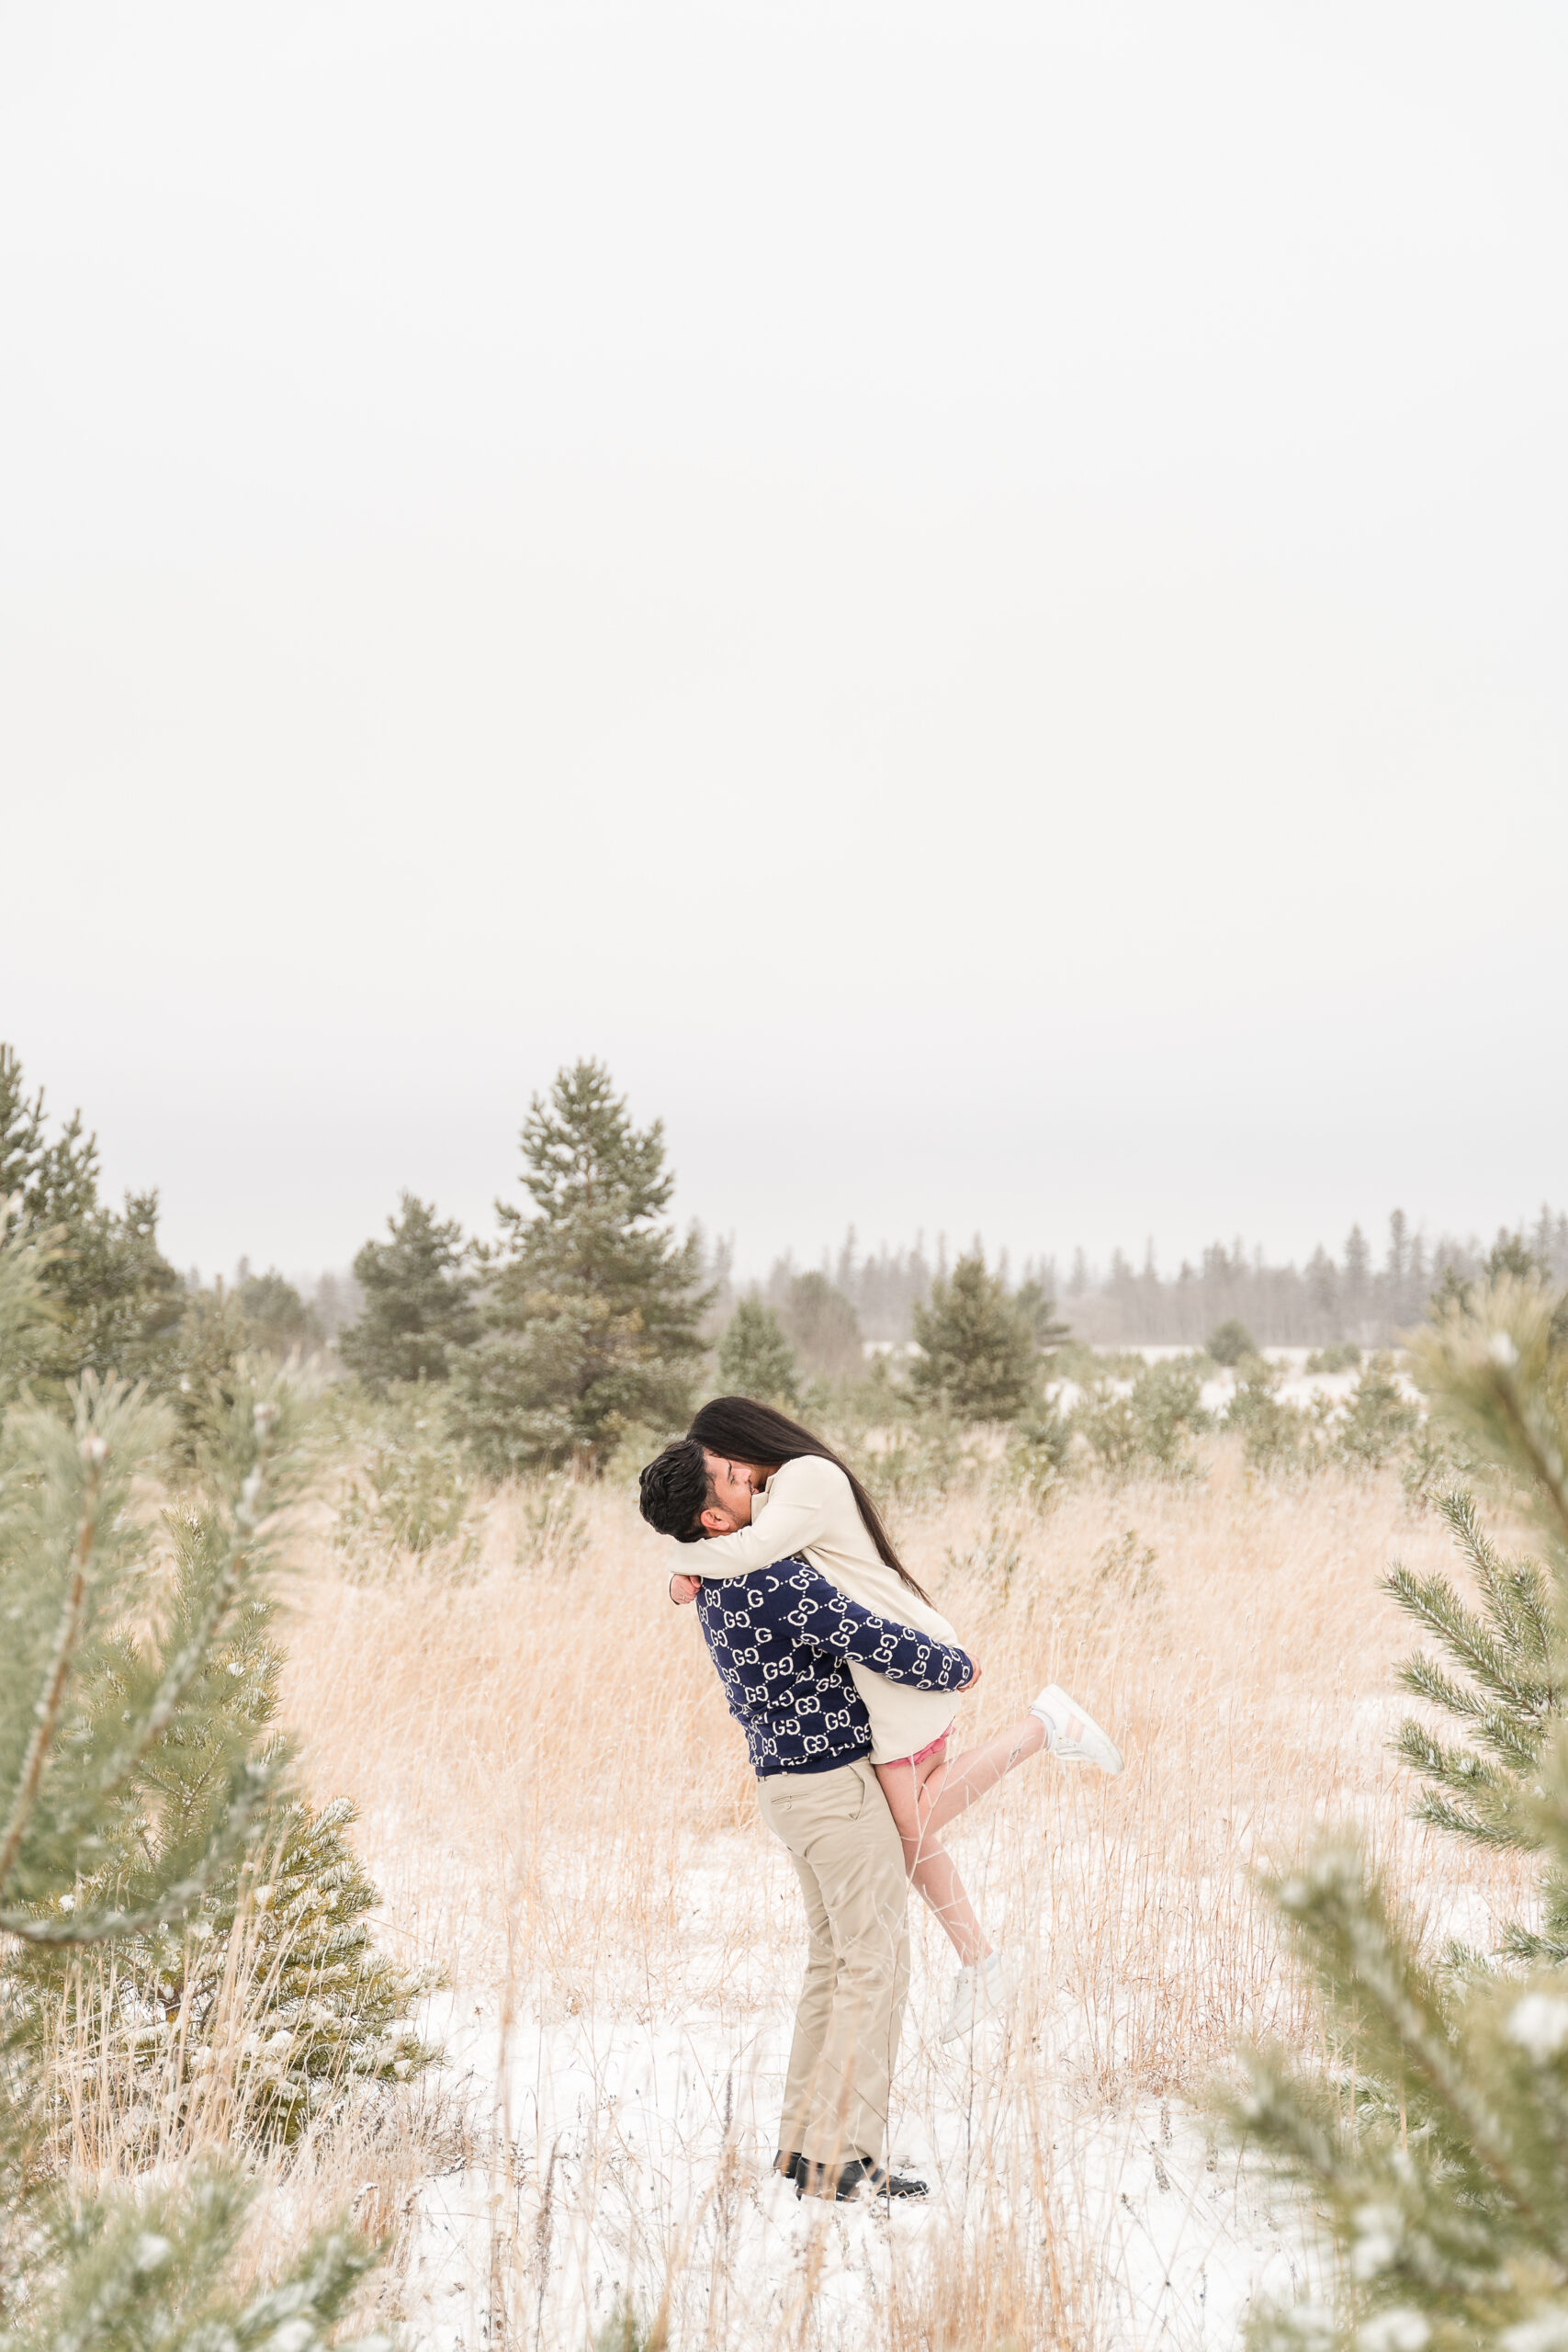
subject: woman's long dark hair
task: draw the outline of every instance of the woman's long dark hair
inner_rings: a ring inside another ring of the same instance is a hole
[[[861,1516],[879,1556],[922,1601],[930,1598],[899,1560],[871,1497],[848,1465],[829,1447],[803,1427],[769,1406],[749,1398],[730,1396],[711,1400],[698,1410],[687,1436],[711,1453],[771,1472],[790,1461],[805,1457],[823,1459],[840,1469],[848,1481]]]

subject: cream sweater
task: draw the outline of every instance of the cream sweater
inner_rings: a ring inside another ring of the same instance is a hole
[[[817,1457],[802,1457],[782,1465],[755,1499],[750,1525],[728,1535],[704,1540],[690,1570],[704,1580],[732,1580],[800,1552],[850,1599],[882,1618],[962,1647],[953,1626],[935,1608],[910,1590],[877,1555],[842,1470]],[[873,1765],[909,1756],[940,1736],[953,1718],[953,1694],[918,1690],[852,1662],[850,1669],[871,1719]]]

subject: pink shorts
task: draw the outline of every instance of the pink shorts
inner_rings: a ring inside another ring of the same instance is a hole
[[[910,1755],[890,1761],[895,1765],[918,1766],[942,1747],[950,1736],[953,1726],[951,1723],[942,1734]]]

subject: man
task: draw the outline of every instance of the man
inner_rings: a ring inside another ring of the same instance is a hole
[[[810,1943],[787,2071],[776,2166],[805,2194],[847,2199],[867,2191],[888,2197],[924,2196],[927,2185],[884,2166],[890,2078],[899,2036],[908,1979],[907,1874],[902,1844],[869,1761],[871,1722],[849,1669],[851,1662],[919,1688],[960,1691],[977,1679],[974,1662],[963,1650],[863,1610],[798,1555],[738,1580],[702,1585],[696,1601],[702,1630],[730,1709],[746,1736],[763,1818],[789,1852],[806,1901]],[[670,1446],[640,1474],[642,1516],[660,1532],[677,1535],[691,1528],[712,1497],[704,1448],[688,1439]]]

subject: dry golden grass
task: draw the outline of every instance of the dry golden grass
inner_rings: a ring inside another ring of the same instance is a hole
[[[1198,2094],[1238,2036],[1301,2040],[1311,2028],[1249,1872],[1325,1821],[1349,1821],[1417,1905],[1444,1889],[1445,1863],[1408,1818],[1408,1786],[1385,1745],[1400,1709],[1391,1669],[1407,1642],[1376,1580],[1396,1552],[1421,1567],[1450,1560],[1439,1528],[1407,1518],[1396,1484],[1323,1480],[1294,1493],[1250,1488],[1224,1448],[1201,1486],[1075,1489],[1044,1515],[970,1494],[900,1527],[910,1563],[987,1665],[964,1734],[1005,1723],[1054,1674],[1116,1726],[1130,1769],[1111,1788],[1032,1765],[960,1827],[953,1841],[996,1933],[1035,1952],[1031,2045],[967,2089],[987,2178],[953,2217],[963,2260],[929,2255],[888,2283],[893,2340],[953,2342],[1081,2335],[1093,2296],[1093,2260],[1040,2259],[1039,2231],[1019,2237],[1020,2211],[1066,2211],[1055,2184],[1061,2115]],[[693,1612],[670,1610],[661,1589],[671,1558],[620,1493],[584,1495],[591,1542],[575,1566],[538,1572],[515,1567],[523,1503],[503,1497],[490,1513],[483,1573],[456,1587],[404,1566],[378,1584],[341,1582],[324,1560],[299,1597],[286,1701],[317,1793],[353,1795],[394,1935],[411,1961],[443,1962],[493,2041],[505,2020],[547,2076],[552,2031],[690,2033],[697,2052],[745,2048],[760,2019],[786,2020],[799,1940],[789,1873],[756,1817],[741,1742],[724,1712]],[[596,2083],[596,2119],[552,2184],[553,2231],[626,2237],[627,2275],[707,2274],[684,2319],[722,2305],[714,2210],[694,2223],[669,2177],[684,2155],[697,2187],[735,2159],[736,2134],[713,2115],[680,2150],[617,2145],[610,2066]],[[539,2284],[538,2211],[555,2123],[536,2078],[528,2110],[508,2118],[506,2301],[515,2319]],[[953,2152],[931,2142],[959,2100],[952,2058],[931,2039],[946,1949],[924,1920],[902,2093],[928,2117],[928,2152],[945,2168]],[[1527,1900],[1515,1867],[1463,1873],[1472,1914]],[[743,2156],[752,2184],[767,2156],[765,2088]],[[785,2293],[774,2314],[788,2337],[801,2316]],[[517,2066],[497,2069],[517,2107]]]
[[[397,2233],[379,2302],[431,2341],[583,2347],[623,2291],[680,2346],[887,2343],[899,2352],[1143,2339],[1125,2179],[1161,2183],[1200,2261],[1224,2183],[1190,2109],[1239,2037],[1309,2044],[1314,2028],[1250,1881],[1257,1863],[1292,1853],[1321,1824],[1351,1822],[1430,1930],[1488,1941],[1492,1917],[1526,1908],[1529,1882],[1515,1863],[1455,1860],[1407,1818],[1411,1787],[1386,1746],[1403,1709],[1391,1670],[1409,1642],[1376,1582],[1394,1555],[1421,1568],[1454,1565],[1438,1522],[1408,1518],[1395,1479],[1253,1489],[1224,1446],[1194,1487],[1072,1487],[1045,1513],[963,1494],[898,1527],[908,1561],[986,1663],[985,1687],[960,1716],[965,1737],[1008,1722],[1054,1676],[1116,1730],[1129,1770],[1112,1785],[1029,1764],[951,1838],[992,1932],[1032,1955],[1018,2019],[967,2063],[934,2038],[949,1962],[933,1924],[919,1919],[895,2141],[934,2168],[932,2208],[883,2224],[790,2205],[768,2180],[772,2101],[803,1945],[794,1879],[757,1817],[741,1739],[724,1711],[694,1616],[663,1599],[673,1552],[644,1529],[625,1492],[583,1492],[587,1542],[574,1564],[527,1567],[528,1498],[503,1494],[489,1508],[480,1568],[457,1582],[404,1558],[347,1577],[323,1543],[290,1593],[285,1702],[313,1797],[352,1796],[364,1854],[385,1895],[380,1935],[408,1962],[446,1972],[455,2072],[397,2116],[344,2125],[270,2173],[251,2249],[256,2263],[336,2203]],[[1198,2338],[1168,2306],[1174,2341]]]
[[[1089,2007],[1099,2088],[1191,2089],[1239,2033],[1292,2032],[1297,2011],[1246,1881],[1248,1867],[1326,1819],[1358,1822],[1374,1857],[1415,1886],[1424,1878],[1425,1835],[1407,1821],[1408,1782],[1384,1745],[1403,1709],[1391,1672],[1410,1642],[1376,1583],[1390,1559],[1453,1566],[1437,1522],[1410,1521],[1393,1478],[1370,1485],[1323,1479],[1297,1492],[1249,1488],[1223,1453],[1204,1485],[1073,1491],[1046,1516],[964,1496],[898,1530],[908,1561],[987,1663],[985,1690],[959,1719],[964,1738],[1009,1722],[1052,1674],[1114,1724],[1130,1767],[1111,1787],[1026,1768],[953,1834],[1005,1930],[1009,1907],[1072,1912],[1081,1931],[1054,1964]],[[692,1612],[669,1608],[662,1584],[674,1553],[649,1534],[622,1495],[585,1493],[592,1540],[574,1569],[537,1576],[512,1566],[516,1503],[502,1497],[490,1514],[486,1573],[454,1587],[406,1566],[378,1585],[339,1581],[323,1556],[296,1596],[284,1710],[301,1738],[313,1794],[348,1793],[361,1808],[361,1840],[386,1897],[385,1932],[410,1961],[439,1962],[468,1990],[520,1989],[544,2017],[592,2009],[609,1984],[649,2007],[750,2005],[777,1974],[760,1927],[777,1860],[756,1817],[743,1745],[727,1715]],[[724,1889],[694,1957],[687,1928],[688,1873],[723,1856]],[[1127,1530],[1156,1555],[1138,1591],[1100,1563]],[[979,1559],[994,1529],[1019,1558],[1008,1589]],[[1491,1882],[1466,1860],[1466,1883],[1483,1896]]]

